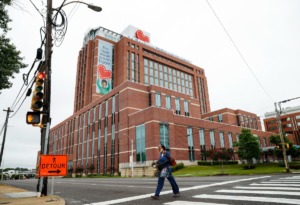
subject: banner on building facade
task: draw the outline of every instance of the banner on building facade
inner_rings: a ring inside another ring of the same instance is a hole
[[[112,74],[113,46],[112,44],[101,40],[99,40],[98,47],[98,55],[97,72],[96,89],[96,93],[103,95],[106,94],[111,91],[112,87]]]

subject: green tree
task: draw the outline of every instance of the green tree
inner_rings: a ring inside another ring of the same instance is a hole
[[[252,134],[250,129],[242,129],[240,134],[239,137],[239,141],[235,143],[235,147],[236,145],[238,148],[237,153],[240,158],[243,159],[247,160],[247,164],[250,165],[251,163],[251,159],[256,158],[256,159],[260,157],[261,155],[261,151],[260,149],[258,137],[256,137]]]
[[[1,0],[0,3],[0,90],[6,89],[11,87],[12,85],[13,84],[9,81],[9,77],[14,78],[14,73],[19,73],[19,69],[26,67],[27,65],[22,62],[24,57],[20,57],[21,52],[17,50],[13,43],[11,43],[9,38],[6,37],[7,33],[10,29],[8,26],[8,24],[11,20],[8,15],[8,11],[4,8],[7,6],[11,6],[13,2],[13,0]]]

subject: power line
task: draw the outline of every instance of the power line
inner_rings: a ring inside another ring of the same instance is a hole
[[[23,104],[25,100],[28,96],[26,95],[23,100],[19,107],[18,108],[15,112],[11,117],[8,118],[10,118],[14,117],[16,115]],[[34,75],[30,83],[31,84],[30,89],[32,88],[34,81],[35,77]],[[26,90],[27,89],[25,89],[21,97],[20,97],[18,102],[19,102],[21,98],[24,94]],[[27,87],[28,89],[28,86]]]
[[[211,9],[217,19],[225,32],[232,43],[240,56],[246,65],[246,66],[253,76],[265,93],[269,98],[273,103],[274,101],[273,99],[263,86],[259,80],[250,66],[247,62],[246,60],[239,49],[236,44],[233,40],[223,24],[210,4],[208,0],[206,0],[207,3]]]

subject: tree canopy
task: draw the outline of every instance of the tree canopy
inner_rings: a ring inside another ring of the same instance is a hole
[[[7,38],[7,32],[11,29],[8,27],[8,23],[12,20],[9,18],[7,10],[4,8],[7,6],[11,6],[13,1],[14,0],[1,0],[0,3],[0,58],[0,90],[6,89],[11,87],[13,85],[12,84],[9,80],[9,78],[14,78],[14,73],[19,73],[20,69],[21,69],[27,66],[27,65],[22,62],[24,57],[20,57],[21,52],[16,49],[15,45],[11,42],[9,38]]]
[[[240,134],[239,135],[239,141],[235,143],[235,146],[239,147],[237,153],[240,158],[245,159],[246,159],[248,163],[249,163],[252,158],[259,158],[261,155],[261,151],[260,149],[258,137],[257,137],[252,134],[250,129],[242,129]]]

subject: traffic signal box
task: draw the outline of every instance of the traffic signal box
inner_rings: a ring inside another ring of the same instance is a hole
[[[36,77],[35,86],[34,90],[33,91],[32,99],[31,108],[33,111],[40,111],[40,110],[43,106],[43,101],[42,101],[44,96],[43,89],[45,74],[44,72],[39,72]]]
[[[276,146],[277,149],[282,150],[282,145],[280,144]],[[285,143],[285,147],[288,151],[289,147],[289,143]]]
[[[27,124],[31,124],[35,125],[40,123],[40,111],[43,107],[43,102],[44,92],[43,94],[44,85],[45,73],[43,72],[39,72],[36,76],[35,85],[32,96],[31,106],[31,110],[32,108],[33,112],[27,112],[26,119]]]

